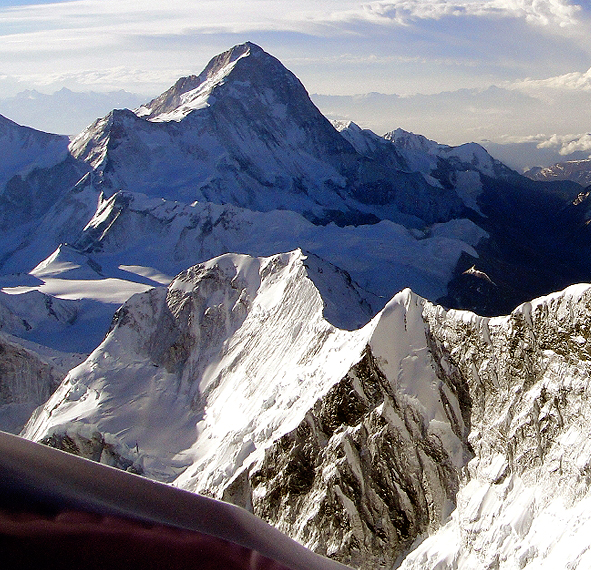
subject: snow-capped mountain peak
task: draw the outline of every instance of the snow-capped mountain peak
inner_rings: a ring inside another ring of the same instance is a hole
[[[291,529],[295,514],[327,523],[302,525],[295,538],[334,558],[358,562],[360,556],[369,553],[365,567],[390,561],[413,541],[416,533],[440,525],[457,482],[456,469],[463,465],[465,428],[461,420],[442,405],[438,396],[443,389],[452,407],[459,407],[456,396],[434,376],[421,309],[426,302],[407,290],[394,297],[383,312],[358,331],[338,330],[324,318],[324,301],[309,275],[322,267],[315,259],[311,264],[300,250],[264,258],[227,254],[182,272],[167,289],[157,288],[131,298],[118,312],[109,335],[81,366],[73,369],[43,409],[39,409],[25,430],[25,436],[65,449],[192,490],[208,493],[241,505],[272,521],[281,529]],[[400,446],[412,452],[408,464],[393,467],[405,490],[419,471],[427,474],[426,491],[412,489],[421,498],[415,508],[407,502],[408,490],[386,495],[368,479],[368,510],[361,507],[367,495],[356,486],[344,487],[347,478],[364,479],[363,473],[383,469]],[[368,446],[369,456],[358,457],[354,445]],[[385,530],[379,538],[371,536],[378,519]],[[396,530],[396,517],[406,520],[406,530]],[[267,513],[278,493],[281,506]],[[348,520],[349,516],[362,518],[358,528]],[[284,457],[277,450],[296,447]],[[408,414],[401,411],[403,404],[413,409]],[[288,462],[283,469],[275,462]]]
[[[384,138],[393,142],[398,148],[407,150],[420,151],[432,155],[436,155],[441,151],[450,147],[431,140],[422,135],[406,131],[400,128],[398,128],[386,134],[385,133]]]
[[[240,58],[251,56],[255,57],[264,52],[260,47],[248,42],[235,46],[229,50],[214,57],[199,76],[193,75],[181,78],[168,90],[146,105],[142,106],[136,110],[136,115],[156,121],[180,120],[193,110],[207,106],[209,98],[215,87],[223,83],[234,68]]]
[[[157,98],[136,110],[136,114],[151,121],[161,122],[170,121],[179,121],[195,110],[207,107],[216,101],[216,91],[227,82],[235,82],[244,87],[253,84],[272,102],[273,94],[281,82],[288,89],[303,90],[302,83],[277,60],[255,44],[248,42],[236,46],[214,57],[208,64],[200,75],[181,78],[172,87]],[[233,90],[232,95],[241,96]],[[277,107],[277,112],[281,114],[282,110]],[[296,100],[302,96],[299,92]],[[279,102],[284,105],[286,101]]]
[[[591,239],[585,193],[578,186],[534,183],[503,167],[475,143],[450,148],[400,129],[382,138],[350,122],[332,126],[311,102],[302,84],[274,58],[254,44],[242,44],[213,59],[201,75],[181,79],[168,91],[138,111],[114,110],[75,139],[61,163],[65,139],[48,138],[50,165],[10,163],[0,173],[7,181],[0,193],[0,219],[5,236],[0,253],[7,295],[0,295],[0,328],[33,341],[67,342],[70,353],[74,336],[97,339],[83,351],[91,355],[70,372],[48,401],[48,391],[61,377],[60,354],[48,360],[0,334],[11,376],[0,384],[1,403],[29,411],[45,400],[23,432],[35,440],[243,505],[317,551],[361,568],[388,568],[449,519],[441,538],[426,539],[405,562],[405,568],[523,568],[544,558],[555,531],[539,534],[532,520],[546,515],[548,494],[570,488],[573,505],[589,489],[591,450],[587,438],[591,405],[586,397],[591,367],[591,294],[586,286],[523,305],[509,316],[490,318],[437,306],[405,288],[375,315],[393,293],[407,286],[433,300],[447,292],[445,307],[485,307],[489,314],[535,291],[588,278]],[[124,302],[109,328],[97,325],[107,307]],[[0,117],[0,143],[4,130],[27,134]],[[322,259],[339,265],[380,299],[354,285],[349,274]],[[590,552],[580,523],[580,545]]]
[[[72,421],[91,430],[99,430],[117,449],[122,466],[126,462],[154,478],[172,479],[188,464],[196,452],[204,460],[199,463],[213,478],[219,475],[216,446],[207,439],[201,440],[198,435],[207,425],[215,430],[217,441],[225,443],[226,472],[237,469],[256,446],[273,432],[284,433],[290,424],[298,421],[302,406],[312,404],[317,390],[322,390],[326,383],[308,364],[306,354],[316,346],[322,347],[327,338],[336,343],[348,338],[346,333],[335,328],[323,319],[324,304],[318,290],[307,276],[306,257],[300,250],[264,258],[227,254],[191,268],[177,276],[168,288],[157,288],[131,298],[116,314],[110,333],[84,365],[72,371],[53,399],[63,405],[56,414],[47,407],[27,433],[40,433],[51,424],[56,428],[52,433],[64,435],[63,428]],[[326,381],[345,373],[356,349],[352,345],[344,361],[337,355]],[[299,403],[291,402],[294,419],[288,421],[282,409],[303,382],[310,392]],[[128,420],[128,412],[137,418],[136,427],[122,439],[115,435]],[[119,379],[113,383],[104,376],[89,377],[97,363],[103,361],[111,377]],[[267,336],[268,342],[252,342],[263,328],[268,326],[279,333]],[[159,457],[162,444],[174,439],[170,459]],[[238,392],[244,392],[243,406],[230,403]],[[115,400],[120,402],[109,416],[99,419]],[[259,420],[249,425],[246,418],[254,408]],[[79,407],[80,401],[89,404],[84,412]],[[132,452],[138,441],[141,454]],[[316,261],[311,270],[318,272],[319,265]],[[351,289],[351,300],[358,295]]]

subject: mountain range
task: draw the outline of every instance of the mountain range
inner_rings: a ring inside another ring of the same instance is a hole
[[[349,121],[330,121],[315,107],[301,82],[276,59],[253,43],[245,43],[213,58],[200,75],[182,78],[160,96],[134,110],[114,110],[73,137],[46,134],[0,118],[0,348],[2,352],[0,427],[59,449],[244,507],[320,554],[358,568],[525,568],[569,554],[574,569],[587,556],[580,528],[571,529],[572,520],[585,520],[588,452],[581,422],[587,405],[589,290],[579,284],[590,276],[589,191],[572,180],[533,181],[497,161],[475,142],[453,147],[398,128],[382,137]]]
[[[563,161],[547,167],[536,167],[528,170],[524,175],[534,180],[546,181],[557,180],[570,180],[578,183],[587,188],[591,183],[591,159],[585,158],[586,159]]]
[[[569,133],[578,132],[581,126],[580,118],[573,112],[566,121],[559,123],[551,122],[558,116],[556,104],[545,98],[533,97],[515,90],[492,87],[486,89],[464,89],[440,94],[403,96],[374,93],[352,96],[333,96],[310,93],[311,100],[329,120],[352,121],[381,135],[398,126],[429,134],[436,139],[457,144],[470,140],[478,141],[497,159],[522,173],[535,166],[547,167],[564,160],[564,150],[568,151],[569,161],[589,158],[584,142],[575,136],[563,137],[539,135],[520,137],[508,137],[508,131],[514,132],[515,124],[510,122],[510,115],[502,113],[506,120],[491,124],[490,119],[491,113],[499,114],[499,110],[519,102],[518,109],[534,123],[531,133],[545,133],[554,132]],[[50,133],[77,134],[98,117],[102,117],[113,109],[136,108],[145,103],[147,96],[119,90],[110,92],[72,91],[64,87],[51,94],[41,93],[33,89],[25,90],[7,98],[0,99],[0,113],[23,125]],[[568,103],[574,109],[587,107],[589,96],[579,91]],[[463,117],[462,126],[465,134],[458,134],[457,114]],[[426,117],[426,109],[436,109],[437,113],[431,113]],[[567,139],[562,143],[555,139]]]

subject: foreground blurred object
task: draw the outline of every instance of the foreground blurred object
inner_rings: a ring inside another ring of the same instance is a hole
[[[35,563],[44,568],[126,568],[133,567],[152,568],[254,570],[346,570],[345,566],[314,554],[261,520],[240,508],[152,481],[25,440],[0,431],[0,549],[5,560],[18,561],[18,567],[31,567]]]

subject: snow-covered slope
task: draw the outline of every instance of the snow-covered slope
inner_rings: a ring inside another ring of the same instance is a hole
[[[444,321],[430,317],[428,321],[440,345],[447,368],[468,381],[471,401],[471,433],[469,439],[475,456],[467,465],[464,482],[457,497],[458,506],[442,530],[429,537],[412,552],[401,566],[404,570],[429,568],[467,570],[482,568],[588,568],[591,563],[587,530],[591,517],[588,472],[591,455],[588,441],[590,341],[591,288],[586,284],[519,306],[508,318],[483,319],[470,314],[450,312]]]
[[[408,132],[399,128],[380,137],[367,129],[363,130],[351,121],[333,121],[333,125],[355,148],[361,154],[374,157],[388,155],[394,147],[398,159],[397,170],[421,174],[428,185],[447,190],[455,200],[459,199],[464,206],[473,212],[482,215],[479,205],[479,199],[485,190],[485,177],[508,182],[516,179],[519,175],[489,155],[483,147],[473,142],[454,147],[437,143],[423,136]],[[430,218],[422,214],[423,219]],[[442,208],[439,203],[436,207]]]
[[[230,212],[235,205],[258,227],[268,222],[268,217],[255,215],[265,211],[276,218],[273,228],[280,228],[280,236],[252,232],[242,253],[267,254],[303,247],[351,270],[350,254],[340,255],[340,247],[327,246],[325,237],[311,234],[340,233],[328,225],[326,231],[318,230],[288,212],[294,212],[315,223],[348,225],[346,242],[377,243],[355,251],[356,277],[373,291],[391,293],[383,284],[397,273],[396,288],[409,285],[429,296],[443,294],[461,252],[476,254],[472,248],[485,233],[465,222],[455,225],[456,217],[467,209],[455,190],[444,188],[435,180],[409,169],[394,146],[373,134],[373,143],[364,150],[351,145],[315,108],[301,83],[280,62],[252,43],[237,46],[213,59],[201,75],[179,80],[169,91],[135,112],[120,109],[95,122],[71,142],[66,160],[35,170],[24,178],[12,176],[11,191],[5,194],[5,227],[10,230],[0,242],[0,263],[3,273],[30,272],[67,242],[84,251],[99,246],[120,254],[117,266],[110,268],[105,258],[105,276],[119,278],[117,267],[139,265],[157,273],[171,274],[217,254],[238,249],[231,234],[241,223],[213,225],[215,237],[207,235],[207,228],[222,219],[217,215],[195,217],[195,211],[218,210],[220,205]],[[444,252],[445,248],[431,240],[432,223],[454,222],[453,239],[460,238],[442,264],[417,257],[417,250]],[[383,238],[400,252],[401,262],[375,286],[370,283],[379,274],[369,275],[368,266],[383,265]],[[144,241],[144,261],[133,260],[130,234],[135,245]],[[397,223],[374,228],[357,224],[387,220]],[[154,225],[165,235],[160,245],[153,240]],[[170,258],[171,236],[179,236],[178,248]],[[426,274],[420,269],[435,267],[437,276]],[[459,226],[466,227],[470,236],[457,234]],[[421,230],[414,235],[401,226]],[[308,243],[300,243],[303,229]],[[222,227],[230,237],[221,236]],[[203,232],[196,232],[201,221]]]
[[[223,256],[179,275],[168,288],[159,288],[131,298],[116,314],[111,333],[83,366],[73,371],[54,397],[55,403],[61,403],[59,412],[48,407],[28,433],[48,433],[48,425],[55,425],[59,433],[69,426],[75,430],[92,428],[119,438],[122,429],[126,435],[120,442],[126,444],[121,453],[136,461],[131,451],[138,444],[140,469],[150,475],[171,480],[176,475],[179,462],[182,468],[193,462],[190,456],[183,456],[196,442],[208,448],[207,439],[200,441],[197,424],[204,421],[215,428],[220,440],[211,450],[214,455],[222,449],[221,442],[229,438],[226,454],[231,457],[236,444],[235,427],[241,420],[224,405],[237,392],[257,390],[257,376],[264,391],[266,373],[272,371],[276,374],[278,405],[266,398],[250,397],[259,414],[268,408],[282,411],[273,422],[259,417],[260,427],[251,426],[251,439],[284,427],[288,420],[282,416],[285,398],[291,398],[290,389],[279,390],[279,371],[289,375],[285,382],[298,384],[306,378],[305,363],[299,373],[291,365],[302,358],[296,353],[311,351],[316,335],[342,335],[322,318],[323,301],[307,275],[302,253],[295,253],[260,259],[234,255]],[[255,340],[264,320],[280,335],[266,343]],[[322,387],[318,378],[308,375],[309,399]],[[160,456],[165,440],[170,445],[166,459]],[[304,322],[300,343],[291,346]],[[240,370],[229,373],[240,354]],[[88,375],[94,368],[97,372],[96,384]],[[103,405],[114,411],[108,418],[104,414]],[[215,407],[207,392],[218,398]],[[126,412],[140,415],[131,421]],[[209,410],[205,421],[203,414],[206,404]],[[119,377],[119,381],[111,386],[112,377]],[[222,394],[215,388],[222,383]],[[81,402],[87,411],[80,413]],[[105,367],[111,369],[105,376]]]
[[[29,438],[244,506],[317,552],[361,568],[390,568],[398,558],[404,568],[538,568],[566,555],[576,568],[584,568],[587,544],[580,521],[587,521],[589,448],[586,423],[591,294],[589,286],[577,286],[519,307],[509,317],[485,318],[436,306],[407,290],[395,296],[363,329],[348,331],[336,328],[323,318],[324,303],[310,276],[316,270],[299,251],[266,258],[225,255],[181,273],[170,286],[132,297],[117,313],[110,334],[87,361],[71,372],[43,409],[34,414],[24,433]],[[355,291],[341,301],[358,307]]]
[[[108,196],[116,189],[139,191],[149,195],[191,202],[195,200],[229,203],[265,211],[278,208],[309,212],[320,217],[327,208],[349,211],[341,193],[346,184],[347,163],[356,160],[356,153],[331,126],[311,102],[300,82],[274,58],[255,45],[246,43],[214,58],[199,77],[184,78],[160,97],[137,111],[116,111],[90,127],[73,142],[71,149],[76,158],[87,161],[104,172],[103,188]]]
[[[0,115],[0,228],[4,234],[0,244],[0,268],[4,260],[5,255],[23,243],[39,221],[56,200],[78,180],[86,167],[75,164],[69,153],[69,138],[42,132],[19,125]]]
[[[78,313],[77,303],[54,299],[35,290],[21,295],[9,295],[5,293],[0,293],[0,330],[14,334],[20,335],[27,332],[32,331],[51,323],[56,327],[65,326],[75,321]]]
[[[383,218],[395,220],[402,215],[421,219],[423,223],[444,222],[461,214],[465,209],[454,192],[436,185],[406,169],[394,145],[380,145],[373,153],[361,152],[349,143],[314,106],[300,81],[276,59],[251,42],[234,47],[214,58],[200,75],[183,78],[159,97],[136,111],[116,111],[92,125],[71,144],[72,155],[101,171],[100,186],[107,196],[120,189],[189,202],[196,200],[231,204],[255,210],[287,209],[298,212],[314,222],[342,224],[375,222]],[[410,194],[420,196],[420,200],[408,200]]]
[[[320,553],[365,566],[387,564],[412,543],[417,534],[438,526],[451,507],[465,453],[464,427],[454,386],[445,388],[432,371],[420,313],[421,301],[408,291],[395,298],[380,315],[360,331],[339,330],[323,318],[324,302],[309,275],[319,271],[315,261],[310,265],[299,251],[267,258],[226,255],[181,273],[170,286],[132,297],[116,314],[110,334],[85,363],[73,370],[43,408],[36,413],[24,432],[27,437],[181,486],[243,504]],[[358,307],[357,293],[351,288],[347,298],[341,295],[342,310]],[[359,459],[351,446],[359,448],[368,437],[370,455]],[[392,468],[403,485],[397,492],[387,484]],[[424,488],[416,485],[416,469],[425,472]],[[453,411],[446,410],[437,395],[443,390]],[[398,465],[400,449],[412,454]],[[312,439],[300,442],[300,432]],[[277,473],[292,474],[277,480]],[[369,503],[373,515],[363,511]],[[353,478],[344,486],[345,474]]]
[[[80,301],[78,320],[57,338],[54,329],[28,337],[63,350],[90,352],[104,336],[113,311],[133,293],[167,283],[182,269],[229,251],[257,255],[265,255],[302,248],[347,271],[365,290],[362,294],[377,311],[397,291],[409,285],[426,297],[436,298],[446,293],[446,287],[462,254],[477,257],[475,247],[487,234],[470,220],[454,220],[419,231],[386,220],[374,225],[340,227],[334,224],[323,226],[314,225],[299,214],[287,211],[258,212],[232,206],[200,202],[190,205],[181,202],[151,198],[135,193],[118,192],[109,198],[97,195],[87,177],[53,206],[38,227],[4,263],[5,271],[30,273],[0,278],[4,291],[12,294],[36,291],[59,298]],[[338,305],[340,301],[327,290],[324,295],[326,302]],[[347,328],[361,325],[362,321],[340,321],[338,325]],[[54,243],[69,242],[54,249]],[[36,265],[30,264],[36,255],[39,260]]]
[[[425,159],[429,157],[434,161],[429,165],[431,170],[437,169],[437,158],[450,160],[452,164],[461,165],[479,172],[490,177],[505,178],[516,174],[516,173],[491,156],[481,145],[474,143],[468,143],[457,146],[444,145],[428,139],[422,135],[414,134],[399,128],[384,135],[384,139],[391,141],[414,169],[421,171],[427,166]]]
[[[350,273],[353,278],[368,291],[385,297],[383,302],[410,283],[422,295],[433,298],[443,295],[461,253],[477,256],[475,247],[487,234],[471,221],[463,219],[435,225],[424,231],[411,231],[401,225],[385,220],[377,224],[342,228],[334,224],[323,226],[314,225],[297,213],[286,211],[257,212],[233,206],[208,203],[185,204],[174,201],[148,198],[139,194],[117,193],[107,200],[102,200],[95,214],[74,244],[76,248],[100,265],[103,275],[123,276],[116,268],[150,267],[166,275],[173,275],[194,264],[227,252],[243,253],[258,256],[301,248],[316,254]],[[65,255],[57,251],[45,264],[56,265]]]
[[[183,78],[159,97],[136,110],[116,110],[92,124],[71,142],[68,155],[60,162],[47,161],[23,177],[13,175],[0,199],[0,225],[5,231],[0,242],[1,273],[27,273],[40,266],[46,267],[37,288],[45,293],[72,299],[78,289],[81,298],[112,298],[114,289],[133,292],[160,283],[187,267],[228,251],[265,256],[301,247],[348,271],[362,287],[386,298],[406,286],[431,299],[445,298],[446,305],[485,309],[492,314],[533,296],[581,279],[587,269],[588,238],[585,234],[575,247],[554,256],[545,243],[561,243],[581,222],[582,212],[547,231],[557,213],[576,198],[569,190],[548,201],[546,194],[532,190],[525,199],[520,177],[495,161],[478,145],[448,147],[398,129],[384,139],[351,123],[334,126],[315,108],[300,81],[278,61],[255,44],[245,43],[215,57],[200,75]],[[558,268],[535,283],[520,280],[524,259],[513,259],[518,249],[510,238],[518,230],[523,232],[524,251],[535,266]],[[460,277],[471,266],[490,275],[496,286],[487,299],[463,293],[471,288]],[[76,255],[86,256],[92,266],[101,268],[99,278],[79,278],[80,270],[54,273],[56,267]]]

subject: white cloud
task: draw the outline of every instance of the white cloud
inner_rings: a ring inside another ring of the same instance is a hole
[[[525,18],[529,22],[537,24],[548,25],[556,24],[562,27],[564,27],[578,23],[577,17],[581,7],[567,0],[496,0],[495,4],[499,5],[501,10],[506,10],[507,14]]]
[[[50,32],[63,38],[74,31],[77,35],[103,33],[110,37],[121,35],[132,36],[136,34],[181,34],[190,29],[230,33],[240,33],[252,30],[318,32],[338,31],[338,23],[361,21],[376,24],[406,24],[414,20],[437,20],[447,16],[509,17],[524,19],[531,23],[564,26],[576,23],[580,7],[568,0],[400,0],[368,2],[357,2],[349,0],[300,0],[287,6],[274,0],[203,0],[196,2],[189,0],[169,0],[165,3],[153,0],[75,0],[54,4],[22,6],[0,9],[0,37],[6,38],[13,34],[15,38],[32,33]],[[43,42],[45,35],[38,38]]]
[[[273,30],[291,28],[296,20],[301,19],[303,26],[307,24],[305,15],[312,11],[318,12],[326,2],[306,0],[295,3],[300,8],[296,11],[272,0],[201,0],[197,2],[186,0],[169,0],[165,2],[150,0],[76,0],[57,4],[25,6],[1,10],[2,18],[0,28],[18,30],[24,27],[40,30],[66,31],[71,30],[109,30],[113,33],[122,32],[126,34],[180,34],[189,29],[211,29],[228,32],[242,31],[254,28]]]
[[[509,87],[525,91],[550,90],[585,91],[591,92],[591,68],[585,72],[573,72],[543,79],[535,79],[527,78],[521,81],[512,83]]]
[[[584,133],[586,134],[568,135],[553,135],[538,143],[537,147],[541,149],[546,148],[554,148],[558,149],[560,155],[566,156],[578,151],[582,151],[584,152],[591,151],[591,133]]]
[[[497,138],[496,142],[503,144],[521,144],[530,143],[535,144],[538,149],[548,149],[556,151],[562,156],[566,156],[578,151],[586,152],[591,150],[591,133],[577,134],[551,134],[553,135],[539,134],[526,136],[506,135]]]
[[[528,23],[544,25],[556,25],[564,27],[577,23],[577,16],[581,7],[567,0],[424,0],[396,0],[392,1],[381,1],[362,4],[352,10],[340,11],[333,13],[332,18],[336,20],[347,20],[352,21],[357,19],[379,24],[388,24],[395,23],[405,25],[412,21],[429,19],[436,20],[446,17],[492,17],[496,18],[507,17],[525,19]]]

